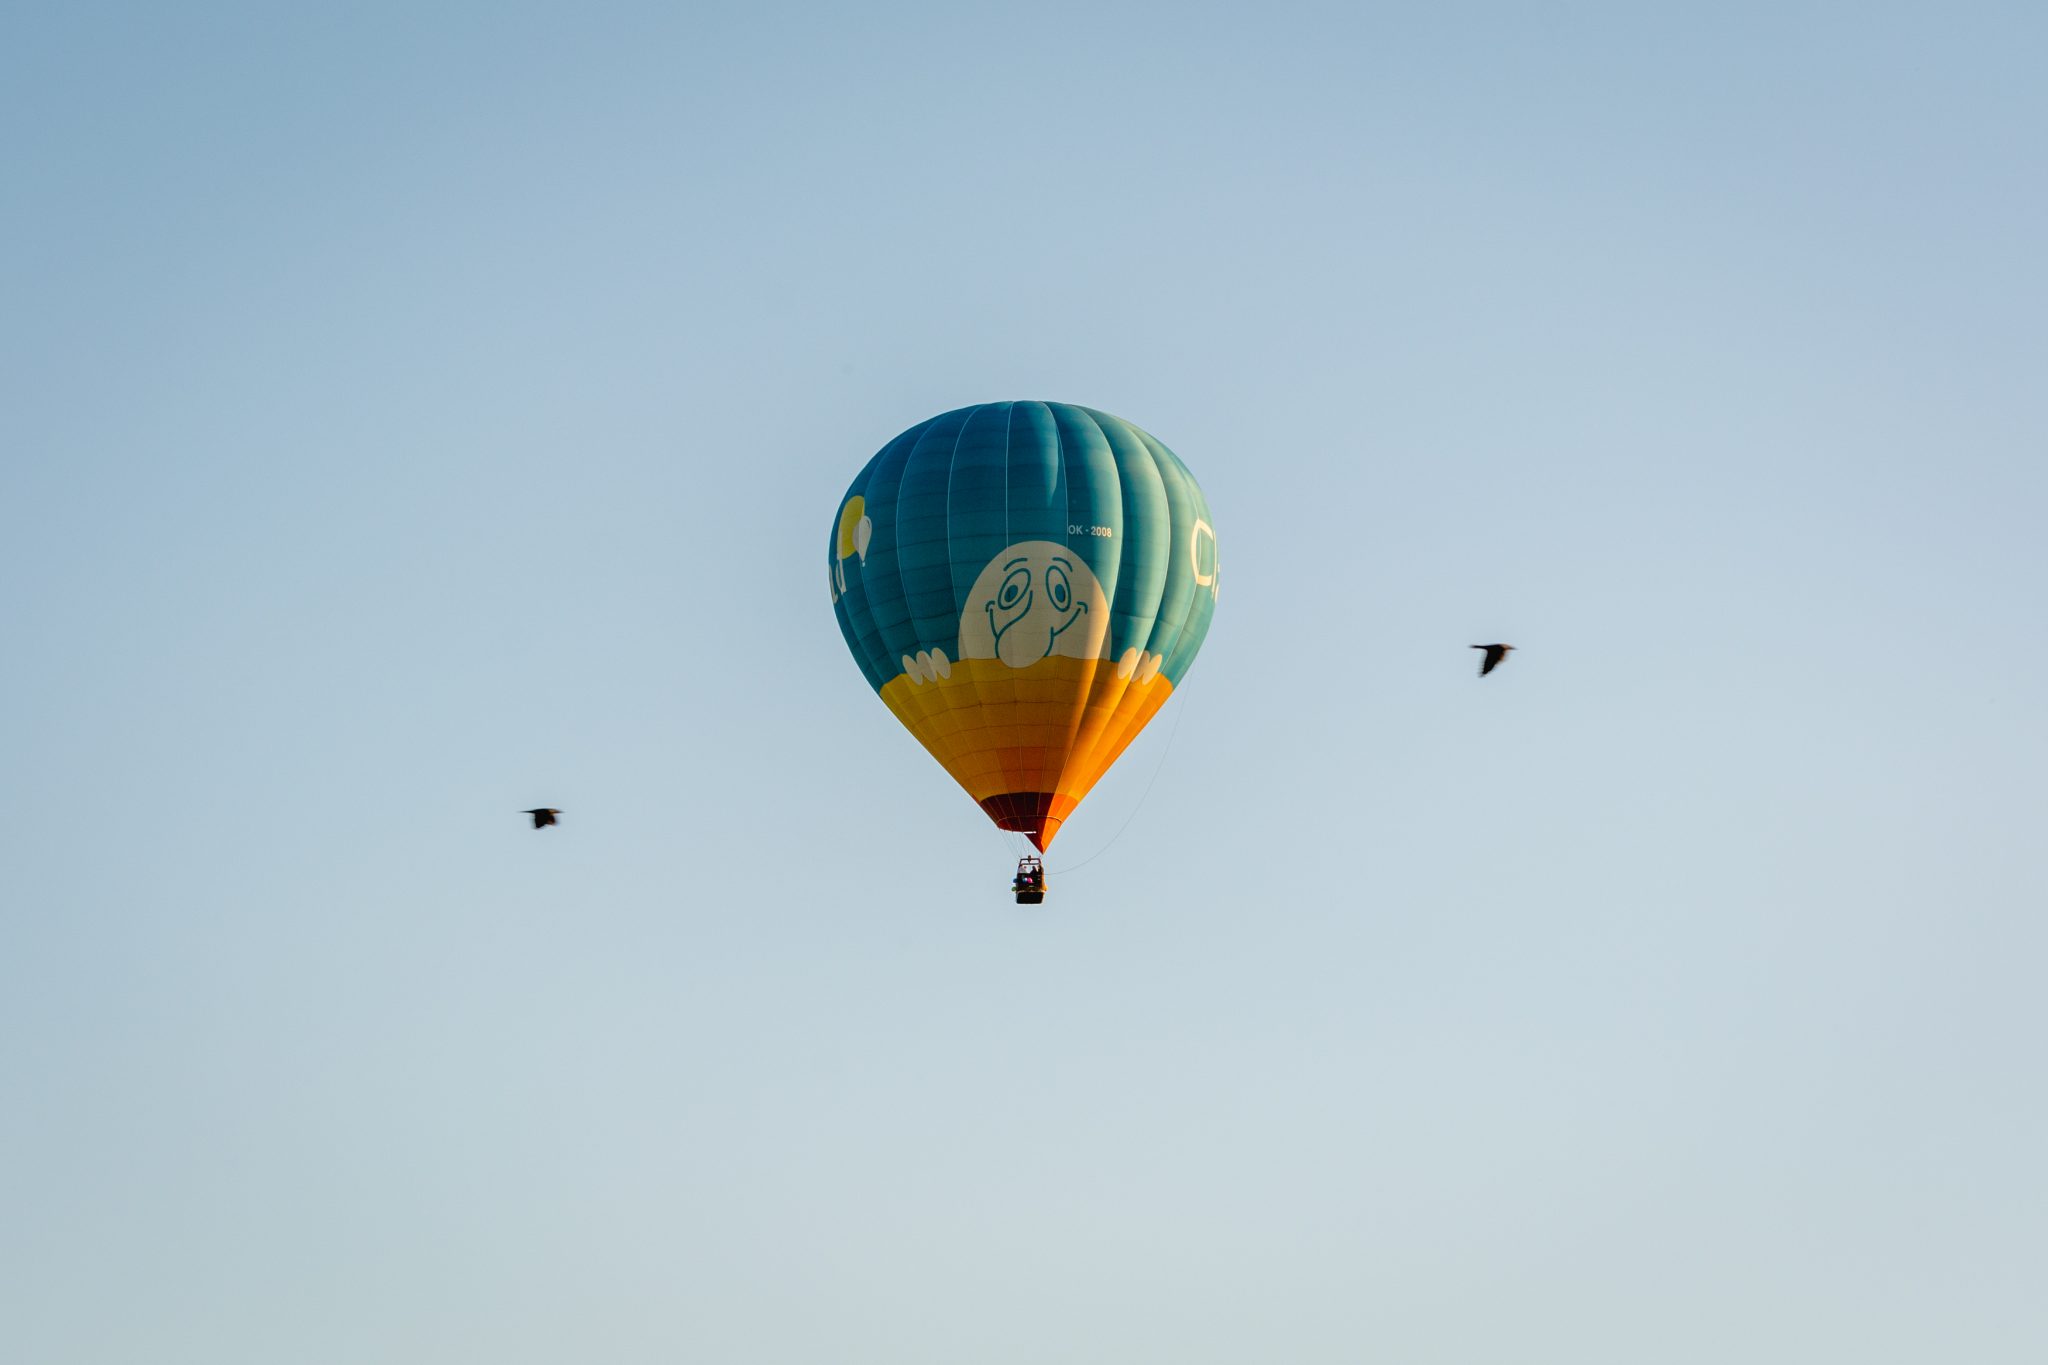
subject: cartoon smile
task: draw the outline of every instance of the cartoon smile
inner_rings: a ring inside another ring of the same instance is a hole
[[[1060,635],[1089,612],[1087,602],[1079,599],[1073,588],[1074,563],[1063,556],[1055,556],[1042,565],[1034,565],[1030,557],[1020,556],[1001,563],[1003,578],[993,597],[982,604],[997,657],[1018,668],[1053,653]]]

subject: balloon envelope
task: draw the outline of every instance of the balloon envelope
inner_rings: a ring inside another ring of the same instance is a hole
[[[868,682],[881,699],[1000,827],[1025,833],[1043,850],[1067,816],[1179,685],[1207,633],[1219,589],[1217,542],[1205,499],[1183,463],[1164,445],[1132,424],[1093,409],[1057,403],[1003,401],[950,411],[907,430],[877,453],[854,481],[834,514],[828,547],[831,592],[842,633]]]

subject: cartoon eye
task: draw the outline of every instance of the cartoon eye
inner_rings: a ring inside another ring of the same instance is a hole
[[[1028,590],[1030,577],[1027,569],[1019,568],[1007,576],[1000,587],[998,598],[998,605],[1006,609],[1015,607]]]
[[[1047,585],[1050,598],[1056,610],[1065,611],[1071,603],[1072,593],[1067,572],[1062,566],[1055,564],[1047,569]]]

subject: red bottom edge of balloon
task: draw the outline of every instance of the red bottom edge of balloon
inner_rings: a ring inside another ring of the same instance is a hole
[[[999,828],[1025,834],[1037,848],[1043,851],[1055,835],[1061,823],[1060,819],[1050,814],[1056,794],[1048,792],[1020,792],[1001,794],[982,799],[979,804]]]

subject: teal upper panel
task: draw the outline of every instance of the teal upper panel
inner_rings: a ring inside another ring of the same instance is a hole
[[[961,658],[963,618],[969,626],[968,650],[1010,660],[1025,632],[1020,626],[1005,643],[1001,604],[1035,584],[1042,602],[1106,601],[1110,623],[1101,656],[1115,659],[1132,649],[1160,657],[1154,666],[1177,687],[1206,635],[1216,602],[1219,568],[1215,532],[1204,497],[1186,467],[1169,448],[1129,422],[1092,409],[1059,403],[1001,402],[949,411],[905,431],[873,457],[841,499],[827,544],[832,593],[841,630],[871,686],[879,690],[922,651]]]

